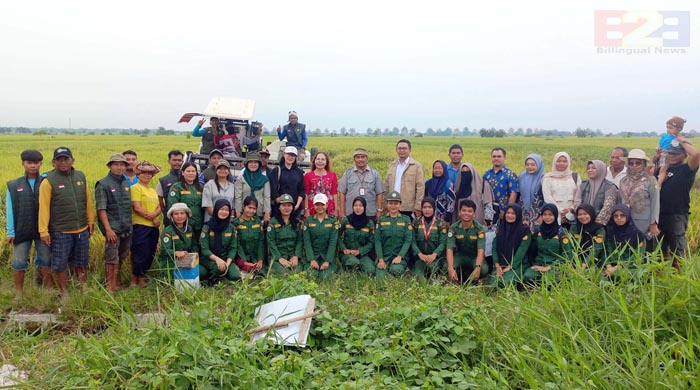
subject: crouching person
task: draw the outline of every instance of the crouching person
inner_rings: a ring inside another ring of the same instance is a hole
[[[277,200],[278,208],[272,212],[274,215],[267,229],[268,241],[270,257],[270,271],[274,274],[282,274],[291,272],[300,269],[300,259],[302,255],[303,236],[302,233],[302,224],[298,219],[298,213],[294,213],[294,208],[295,200],[290,194],[283,194]]]
[[[189,223],[189,219],[192,215],[191,209],[184,203],[176,203],[171,206],[167,213],[167,218],[170,222],[163,230],[160,241],[161,247],[158,261],[160,269],[168,272],[168,280],[172,279],[172,272],[176,267],[176,261],[185,258],[186,254],[197,251],[197,241],[193,234],[193,230]]]
[[[435,200],[431,197],[425,197],[421,202],[421,206],[422,216],[413,222],[414,239],[412,245],[413,252],[416,257],[414,272],[417,277],[422,278],[429,276],[437,275],[444,267],[447,232],[447,223],[435,215],[436,205]]]
[[[461,220],[451,225],[448,233],[446,257],[447,263],[447,272],[450,281],[455,282],[463,283],[468,280],[475,282],[488,276],[490,270],[488,265],[485,261],[484,253],[485,243],[485,229],[474,218],[477,206],[474,202],[468,199],[460,200],[458,213]]]
[[[367,201],[362,197],[358,196],[353,200],[352,209],[352,214],[342,218],[340,225],[339,238],[341,261],[344,268],[349,271],[359,267],[365,273],[373,276],[375,273],[375,268],[374,260],[370,257],[371,253],[374,248],[374,225],[367,215],[366,210]]]
[[[410,218],[400,212],[401,200],[401,196],[399,192],[393,191],[386,197],[387,203],[388,214],[380,217],[377,222],[377,228],[375,240],[375,248],[377,259],[376,277],[381,279],[388,273],[397,276],[404,274],[407,268],[407,262],[406,257],[413,241],[413,229]]]
[[[213,215],[209,221],[203,226],[200,238],[201,252],[199,270],[199,274],[200,280],[205,282],[214,283],[222,278],[229,280],[240,280],[241,276],[239,268],[233,261],[235,257],[237,249],[237,240],[235,228],[230,222],[231,212],[231,205],[229,201],[225,199],[220,199],[215,202]]]
[[[322,280],[326,280],[332,277],[337,270],[336,257],[339,226],[335,218],[327,214],[328,197],[324,194],[316,194],[313,199],[315,215],[307,218],[303,230],[305,257],[308,264],[304,264],[305,268],[310,270],[310,273]]]

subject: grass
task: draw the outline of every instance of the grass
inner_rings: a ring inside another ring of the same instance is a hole
[[[0,334],[0,355],[4,361],[30,371],[29,388],[305,388],[516,388],[697,388],[700,384],[700,329],[700,295],[699,262],[696,254],[686,258],[682,274],[674,274],[667,264],[654,262],[642,266],[635,278],[614,284],[603,279],[598,271],[567,269],[560,284],[522,292],[511,289],[496,291],[481,287],[464,288],[406,277],[378,281],[354,274],[342,274],[328,282],[315,282],[302,274],[181,293],[164,284],[153,283],[146,289],[130,289],[109,295],[101,284],[103,238],[98,233],[91,240],[92,275],[86,291],[72,289],[70,302],[59,309],[56,297],[28,282],[21,305],[12,305],[13,289],[7,244],[0,247],[6,265],[0,273],[0,307],[3,311],[56,312],[65,323],[50,330],[3,328]],[[37,147],[48,157],[52,148],[61,144],[73,148],[77,168],[85,171],[91,182],[107,173],[103,163],[112,152],[134,147],[142,157],[164,165],[166,151],[174,147],[195,148],[196,141],[173,137],[80,136],[48,138],[5,136],[0,144],[0,163],[17,169],[2,169],[2,183],[21,174],[17,155],[22,148]],[[567,150],[574,158],[574,169],[582,173],[587,158],[606,159],[612,145],[641,146],[650,153],[653,139],[526,139],[501,139],[462,138],[466,161],[472,161],[482,172],[488,165],[488,150],[498,143],[508,150],[509,165],[518,171],[527,152],[536,151],[547,159],[559,150]],[[325,313],[314,319],[307,349],[274,346],[264,342],[251,345],[244,331],[254,326],[253,308],[270,300],[305,293],[313,295]],[[340,172],[351,165],[350,152],[357,144],[370,149],[370,164],[384,174],[393,155],[394,138],[358,138],[351,139],[325,138],[312,141],[331,154],[335,171]],[[457,139],[417,138],[412,153],[427,169],[433,160],[446,157],[448,146]],[[157,311],[167,314],[171,327],[135,328],[127,319],[134,313]],[[698,225],[692,217],[688,232],[693,255],[698,250]],[[698,192],[692,192],[692,213],[699,211]]]

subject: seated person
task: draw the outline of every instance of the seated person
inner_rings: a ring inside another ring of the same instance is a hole
[[[471,199],[462,199],[459,203],[458,213],[460,220],[451,225],[448,234],[447,241],[446,264],[449,280],[453,282],[458,282],[461,284],[468,280],[475,282],[488,276],[490,270],[488,265],[485,261],[484,251],[485,245],[485,228],[474,219],[477,206]]]
[[[635,268],[638,260],[640,261],[644,258],[646,241],[644,234],[637,228],[632,219],[631,210],[628,206],[620,204],[615,206],[612,211],[612,217],[608,223],[606,232],[605,251],[606,257],[604,275],[608,277],[612,277],[622,269],[631,270]]]
[[[205,123],[205,118],[202,118],[195,127],[192,132],[192,136],[197,137],[202,137],[199,153],[204,154],[208,154],[213,150],[217,148],[220,140],[225,134],[224,130],[220,127],[220,120],[216,117],[212,117],[210,120],[210,127],[204,128],[200,127]]]
[[[189,223],[189,219],[192,215],[191,209],[184,203],[176,203],[171,206],[167,213],[167,218],[172,222],[166,226],[161,234],[161,250],[158,258],[160,269],[168,272],[168,279],[172,279],[172,271],[175,267],[176,261],[182,259],[189,253],[197,251],[197,239],[193,234],[193,230]]]
[[[298,214],[293,212],[294,204],[294,200],[292,196],[288,194],[282,194],[277,201],[279,207],[273,212],[273,216],[267,229],[271,272],[277,274],[290,272],[299,269],[299,260],[302,255],[302,246],[303,242],[302,231],[302,224],[298,219]]]
[[[422,213],[421,218],[416,218],[413,223],[414,241],[413,239],[412,248],[415,257],[414,273],[417,277],[422,278],[429,276],[436,275],[444,268],[447,233],[448,224],[436,214],[436,201],[431,197],[425,197],[421,202],[421,209]]]
[[[239,267],[233,262],[237,251],[237,243],[236,230],[231,222],[231,206],[228,200],[224,199],[220,199],[215,202],[214,211],[211,219],[203,226],[200,238],[201,252],[199,270],[200,281],[209,282],[214,282],[220,278],[224,278],[228,280],[240,280],[241,276]]]
[[[410,218],[400,212],[401,200],[401,196],[399,192],[393,191],[386,196],[388,213],[380,217],[377,222],[377,227],[375,239],[375,249],[377,260],[375,276],[380,279],[386,276],[387,273],[397,276],[404,274],[407,268],[407,256],[413,240],[413,229]]]
[[[352,270],[359,267],[365,273],[369,275],[375,275],[375,263],[372,257],[374,246],[374,235],[375,229],[374,224],[369,218],[366,213],[366,201],[363,197],[359,196],[353,200],[353,213],[345,217],[341,220],[339,236],[341,263],[346,270]]]
[[[316,214],[306,218],[303,233],[305,253],[305,260],[304,268],[309,270],[311,274],[323,280],[328,279],[333,276],[338,267],[336,263],[338,232],[339,227],[336,219],[327,214],[328,197],[324,194],[316,194],[313,200]]]

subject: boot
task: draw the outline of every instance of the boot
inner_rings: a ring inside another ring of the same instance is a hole
[[[21,301],[22,297],[23,287],[25,275],[26,271],[14,271],[13,274],[15,289],[16,292],[15,297],[13,301],[14,303],[18,303]]]
[[[78,281],[81,288],[81,289],[85,287],[86,283],[87,276],[86,272],[86,268],[82,267],[74,267],[75,271],[77,275]]]
[[[40,272],[43,284],[44,287],[49,290],[53,290],[54,286],[54,283],[52,274],[50,269],[48,268],[39,268],[39,272]]]
[[[115,281],[114,278],[114,264],[105,264],[105,271],[106,287],[109,292],[113,292],[116,291]]]
[[[66,269],[62,271],[60,271],[55,273],[56,278],[56,282],[58,286],[62,301],[68,297],[67,289],[68,277],[68,270]]]

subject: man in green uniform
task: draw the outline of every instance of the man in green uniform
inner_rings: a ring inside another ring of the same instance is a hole
[[[386,197],[387,203],[388,214],[380,217],[377,222],[375,242],[375,249],[377,257],[377,269],[375,274],[377,278],[382,278],[388,273],[399,276],[405,273],[407,266],[407,262],[406,257],[413,241],[413,229],[410,218],[399,211],[401,204],[401,196],[399,192],[393,191]]]
[[[477,282],[481,277],[486,277],[489,272],[488,264],[484,262],[485,232],[483,226],[478,223],[474,218],[477,205],[469,199],[465,199],[459,202],[459,211],[460,221],[451,225],[448,234],[446,255],[448,276],[451,281],[463,283],[466,279]]]
[[[316,194],[313,199],[315,211],[315,215],[307,218],[304,225],[303,230],[305,253],[305,258],[309,265],[304,264],[305,269],[310,269],[312,274],[320,279],[325,280],[329,279],[337,270],[336,257],[339,226],[335,218],[327,214],[327,209],[328,197],[324,194]]]

